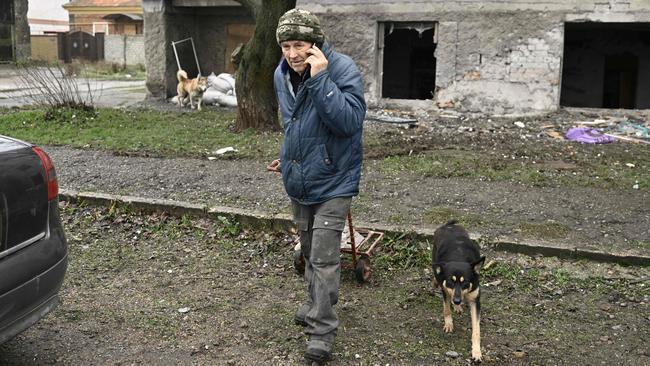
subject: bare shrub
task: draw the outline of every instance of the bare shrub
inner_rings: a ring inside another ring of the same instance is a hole
[[[74,73],[70,73],[60,64],[21,63],[17,65],[18,75],[17,85],[27,92],[26,97],[34,104],[46,108],[46,115],[57,109],[64,108],[76,109],[86,111],[93,111],[98,92],[97,88],[92,86],[90,79],[77,79]]]

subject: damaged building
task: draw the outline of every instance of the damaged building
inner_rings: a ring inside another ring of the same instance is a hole
[[[296,6],[312,11],[319,16],[326,35],[336,49],[351,56],[357,63],[364,76],[367,100],[370,106],[428,109],[440,108],[500,115],[521,115],[551,112],[561,107],[616,108],[650,109],[650,0],[544,0],[444,1],[335,0],[299,1]],[[231,0],[143,0],[147,62],[147,86],[152,96],[163,98],[175,94],[177,64],[172,42],[189,38],[193,39],[199,64],[194,71],[203,73],[231,71],[230,54],[237,45],[250,37],[254,29],[254,20],[238,2]],[[189,51],[178,50],[188,66],[194,63]]]

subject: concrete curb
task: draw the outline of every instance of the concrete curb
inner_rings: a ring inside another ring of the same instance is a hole
[[[146,211],[164,211],[178,216],[187,215],[216,218],[220,216],[235,220],[246,226],[263,229],[296,232],[291,216],[286,214],[273,214],[236,208],[220,206],[209,206],[174,200],[158,199],[90,192],[83,192],[61,189],[59,199],[74,202],[85,202],[96,205],[105,206],[125,206]],[[490,240],[488,245],[497,250],[522,254],[550,256],[568,259],[587,259],[595,261],[645,266],[650,265],[650,257],[633,253],[610,253],[574,247],[563,247],[548,242],[531,240],[523,241],[513,238],[501,237],[494,240]],[[434,231],[433,229],[414,227],[409,228],[372,223],[359,222],[355,219],[355,226],[382,232],[389,237],[402,237],[422,241],[431,241]],[[472,233],[471,238],[476,239],[482,238],[480,234]]]

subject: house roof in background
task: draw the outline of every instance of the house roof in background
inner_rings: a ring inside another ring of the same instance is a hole
[[[125,19],[134,20],[143,20],[142,16],[137,14],[117,13],[113,14],[109,14],[105,16],[103,16],[104,19],[115,20]]]

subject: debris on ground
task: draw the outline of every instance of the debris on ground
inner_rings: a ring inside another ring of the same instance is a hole
[[[569,131],[573,131],[577,128],[583,129],[589,132],[590,137],[585,137],[587,141],[575,140],[588,143],[598,143],[603,139],[614,139],[638,143],[650,144],[650,122],[635,118],[627,117],[608,117],[606,118],[597,118],[592,121],[581,121],[577,122],[578,127],[573,128]],[[587,142],[595,140],[599,142]],[[593,126],[590,128],[583,126]],[[597,134],[601,136],[596,137]],[[594,138],[590,138],[592,135]]]
[[[231,146],[229,147],[225,147],[217,150],[213,152],[214,154],[219,155],[223,155],[229,152],[237,152],[239,151]]]
[[[580,142],[590,144],[602,144],[611,143],[617,140],[611,136],[606,134],[599,130],[594,128],[579,127],[575,127],[568,130],[565,136],[568,140]]]

